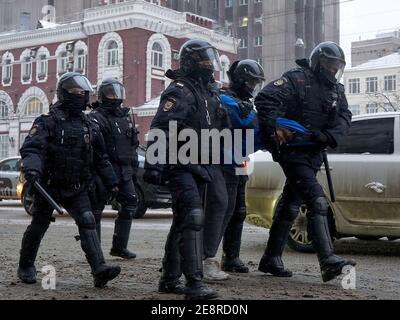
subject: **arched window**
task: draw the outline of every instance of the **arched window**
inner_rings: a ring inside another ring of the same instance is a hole
[[[48,74],[48,59],[50,55],[48,50],[44,47],[42,47],[38,50],[37,55],[36,69],[37,73],[37,81],[40,82],[44,82],[47,80]]]
[[[116,41],[110,41],[106,48],[107,54],[106,53],[107,59],[107,63],[106,65],[110,67],[111,66],[117,66],[119,62],[119,50],[118,45]]]
[[[7,86],[11,85],[12,81],[13,73],[13,67],[14,57],[11,52],[7,52],[3,55],[2,60],[2,65],[3,63],[2,72],[2,82],[3,86]]]
[[[7,119],[8,117],[8,107],[5,101],[0,100],[0,119]]]
[[[21,81],[23,84],[27,84],[31,82],[32,80],[32,62],[31,51],[27,48],[21,55],[20,59],[21,63]]]
[[[152,47],[152,66],[154,67],[163,69],[164,67],[163,58],[164,60],[164,52],[162,47],[159,42],[155,42]]]
[[[30,99],[29,99],[26,106],[25,111],[25,116],[30,116],[39,115],[43,113],[43,104],[38,98],[34,97]]]

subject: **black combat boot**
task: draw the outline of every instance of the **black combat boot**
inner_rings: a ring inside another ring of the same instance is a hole
[[[249,273],[249,268],[243,263],[239,257],[234,257],[225,255],[224,254],[222,258],[221,269],[226,272],[239,273]]]
[[[355,266],[356,262],[353,260],[346,260],[333,254],[333,246],[332,239],[330,234],[329,225],[327,217],[327,211],[324,210],[326,201],[323,197],[315,201],[313,214],[308,217],[309,225],[309,229],[311,234],[313,246],[317,253],[320,265],[323,282],[327,282],[332,280],[342,274],[342,269],[346,266]]]
[[[243,263],[239,257],[240,253],[242,233],[243,229],[243,225],[246,215],[246,208],[240,208],[235,212],[228,225],[225,232],[223,242],[223,250],[224,254],[222,258],[221,266],[221,270],[226,272],[241,273],[249,273],[249,268]]]
[[[113,245],[111,250],[110,255],[118,257],[125,259],[136,259],[136,254],[128,250],[127,247],[129,239],[130,232],[132,224],[132,219],[123,219],[117,218],[115,222],[115,226],[113,240]]]
[[[204,217],[202,209],[194,209],[187,215],[182,235],[180,250],[183,261],[183,272],[186,278],[185,299],[188,300],[205,300],[214,299],[218,296],[216,292],[206,286],[203,282],[203,241],[201,232],[202,220]]]
[[[346,266],[355,266],[357,263],[353,260],[346,260],[333,254],[333,246],[331,236],[330,236],[328,220],[326,216],[322,216],[317,214],[309,218],[310,229],[312,240],[313,246],[317,253],[321,269],[321,273],[323,282],[327,282],[332,280],[338,276],[342,274],[342,269]]]
[[[288,206],[288,208],[291,219],[282,219],[281,216],[286,213],[282,211],[284,207],[283,200],[278,205],[276,216],[272,225],[266,250],[259,264],[258,270],[262,272],[271,274],[276,277],[292,277],[293,273],[290,271],[285,269],[281,258],[288,239],[289,233],[292,227],[293,223],[298,211],[298,206]]]
[[[18,274],[19,279],[24,283],[28,284],[32,284],[36,283],[36,269],[34,265],[41,241],[44,235],[48,228],[49,223],[41,225],[42,224],[31,224],[27,229],[24,234],[21,247]]]
[[[110,266],[106,265],[99,241],[98,236],[95,230],[89,229],[80,228],[80,236],[81,244],[82,248],[91,267],[94,280],[94,286],[97,288],[104,288],[108,282],[116,278],[120,273],[122,269],[118,266]]]
[[[181,266],[181,262],[179,249],[181,236],[181,233],[177,232],[175,225],[173,225],[167,239],[165,247],[165,254],[163,259],[162,276],[159,282],[159,286],[158,290],[160,293],[175,294],[181,295],[185,293],[185,285],[179,280],[182,275]]]
[[[185,299],[188,300],[210,300],[215,299],[219,296],[218,295],[215,290],[211,289],[206,286],[202,280],[195,279],[191,278],[193,279],[188,280],[186,284],[185,292]]]

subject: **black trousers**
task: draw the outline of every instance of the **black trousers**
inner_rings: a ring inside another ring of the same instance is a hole
[[[183,273],[188,281],[195,280],[200,280],[203,278],[202,269],[202,258],[203,246],[201,237],[202,229],[204,225],[204,214],[203,210],[204,196],[206,185],[206,181],[199,176],[183,169],[171,169],[169,183],[168,185],[172,198],[173,219],[172,224],[165,246],[165,253],[163,261],[163,278],[167,280],[174,280],[179,278]],[[188,217],[194,213],[195,212],[200,219],[193,222],[193,220],[188,221]]]
[[[246,185],[248,180],[248,176],[237,176],[235,170],[225,170],[224,174],[228,193],[228,208],[223,227],[223,251],[226,256],[231,259],[239,257],[240,254],[241,240],[244,223],[246,216]]]
[[[229,220],[228,200],[228,196],[230,196],[230,190],[228,193],[224,174],[221,166],[212,166],[211,169],[212,182],[207,185],[207,189],[205,209],[205,220],[203,237],[204,239],[204,259],[215,257],[217,253],[224,231]]]
[[[35,193],[34,196],[34,205],[31,222],[24,234],[22,241],[20,261],[20,267],[29,267],[34,265],[36,257],[41,241],[47,230],[52,220],[52,214],[54,210],[41,196]],[[59,194],[60,194],[59,190],[52,190],[51,188],[47,188],[48,193],[65,208],[75,221],[81,234],[82,230],[95,231],[95,220],[92,211],[88,193],[86,190],[82,190],[73,194],[68,197],[60,197]],[[101,249],[97,248],[97,249],[101,255]],[[86,246],[81,248],[85,250]]]

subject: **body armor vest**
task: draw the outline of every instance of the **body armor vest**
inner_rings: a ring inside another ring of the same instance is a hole
[[[110,161],[113,165],[128,166],[132,167],[135,157],[136,149],[138,145],[137,134],[135,126],[129,118],[128,114],[121,116],[117,116],[100,108],[96,111],[102,116],[102,123],[106,124],[106,134],[103,134]]]
[[[67,118],[62,110],[55,108],[50,113],[54,123],[50,131],[50,139],[48,156],[49,176],[51,182],[57,185],[68,187],[73,186],[78,189],[81,184],[90,180],[92,176],[91,170],[93,159],[93,151],[91,146],[92,138],[92,134],[89,119],[84,115],[74,118]]]
[[[341,89],[339,85],[328,87],[316,80],[311,71],[300,68],[291,73],[292,78],[293,77],[298,89],[298,93],[301,104],[288,109],[286,116],[288,118],[297,121],[308,129],[321,131],[335,126],[338,110],[339,98]]]

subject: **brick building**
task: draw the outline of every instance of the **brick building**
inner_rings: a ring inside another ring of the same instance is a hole
[[[143,140],[158,105],[147,102],[155,101],[169,83],[164,74],[167,69],[178,67],[178,55],[180,46],[189,39],[202,38],[212,43],[220,52],[225,68],[221,73],[216,75],[217,80],[226,81],[226,72],[229,65],[236,57],[236,42],[233,38],[219,34],[212,30],[212,20],[197,15],[183,13],[144,0],[135,0],[127,2],[106,5],[83,10],[83,20],[65,24],[47,24],[41,29],[11,34],[0,34],[1,79],[0,84],[0,158],[16,155],[36,116],[48,111],[50,104],[56,101],[55,90],[59,77],[64,73],[71,70],[80,72],[88,77],[95,87],[105,78],[116,77],[125,84],[127,92],[126,106],[133,107]]]

